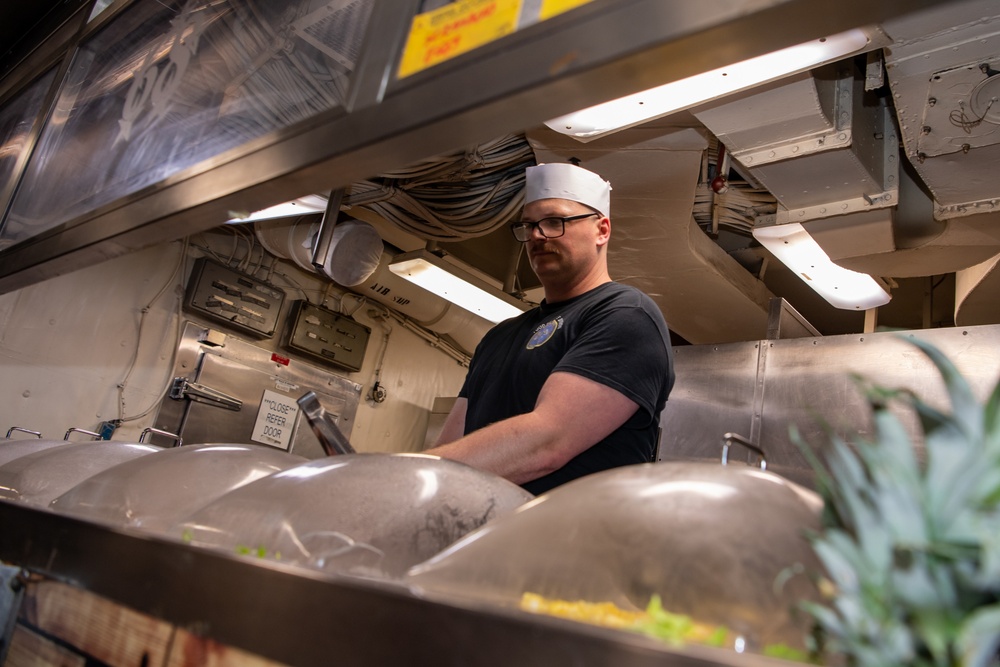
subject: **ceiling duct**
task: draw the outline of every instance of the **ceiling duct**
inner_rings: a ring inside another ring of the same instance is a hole
[[[957,326],[971,326],[985,324],[995,324],[997,320],[997,295],[1000,291],[1000,255],[978,265],[956,272],[956,289],[955,322]]]
[[[848,269],[876,276],[911,277],[937,275],[958,271],[983,262],[1000,252],[1000,202],[988,199],[1000,195],[1000,184],[990,177],[988,163],[982,164],[982,178],[968,179],[968,164],[947,166],[944,160],[964,159],[979,149],[964,147],[955,138],[928,143],[923,112],[915,115],[912,104],[927,110],[941,105],[927,92],[939,67],[919,59],[920,67],[912,63],[901,95],[900,57],[914,58],[925,49],[913,46],[899,47],[897,30],[926,36],[935,20],[948,25],[934,14],[915,24],[881,26],[896,43],[886,49],[886,66],[889,71],[895,108],[888,105],[885,97],[864,89],[870,73],[846,61],[695,109],[693,114],[727,146],[740,172],[765,186],[780,203],[777,214],[760,218],[762,224],[801,222],[834,262]],[[969,13],[969,34],[958,43],[994,34],[993,21],[972,20],[986,15],[984,3],[958,3],[958,8]],[[956,59],[955,36],[953,29],[945,39],[926,38]],[[1000,139],[1000,125],[980,132],[980,145]],[[936,167],[921,149],[933,145],[943,159]],[[1000,152],[982,156],[988,161],[1000,158]],[[969,214],[997,208],[998,213]],[[903,126],[898,131],[895,110]],[[946,10],[952,22],[953,5]],[[943,207],[941,195],[952,204]],[[976,86],[964,86],[970,95]],[[899,152],[900,134],[905,148]],[[952,130],[958,117],[952,114]],[[923,129],[914,134],[915,123]]]
[[[358,220],[346,219],[337,222],[333,230],[330,244],[322,260],[322,275],[345,287],[354,287],[366,281],[377,268],[383,251],[383,243],[377,231],[369,224]],[[254,227],[257,238],[268,252],[282,259],[290,260],[302,269],[309,272],[317,272],[317,267],[312,261],[314,247],[321,224],[315,216],[276,219],[257,222]]]
[[[360,220],[339,221],[335,231],[350,230],[349,234],[340,238],[330,254],[332,262],[326,269],[328,275],[338,277],[361,278],[348,285],[335,279],[336,283],[356,293],[393,309],[422,327],[439,335],[447,335],[465,352],[471,354],[482,337],[493,325],[489,321],[456,306],[392,273],[388,266],[394,258],[393,252],[382,251],[382,241],[378,242],[378,252],[373,263],[371,254],[374,248],[370,236],[371,226]],[[255,234],[265,249],[279,258],[291,261],[305,271],[316,273],[316,268],[311,264],[312,250],[319,224],[316,216],[257,221],[254,225]]]
[[[1000,183],[995,176],[995,166],[1000,160],[1000,32],[1000,6],[990,0],[953,3],[885,24],[894,44],[886,50],[885,63],[900,126],[905,153],[932,197],[933,217],[967,245],[966,255],[971,261],[956,271],[955,323],[960,326],[997,323],[1000,319],[996,303],[1000,289],[996,256],[1000,251]]]
[[[845,268],[873,275],[901,278],[940,275],[961,270],[986,260],[1000,252],[1000,238],[990,228],[991,222],[982,216],[939,221],[933,217],[934,205],[922,183],[918,182],[905,158],[901,158],[904,168],[900,170],[898,206],[865,213],[812,221],[804,225],[834,262]]]
[[[388,267],[396,257],[386,251],[381,259],[378,267],[368,280],[352,289],[359,294],[383,304],[406,316],[422,327],[439,335],[446,335],[470,356],[482,338],[494,325],[489,321],[471,312],[457,306],[393,273]]]
[[[1000,184],[993,174],[1000,157],[1000,78],[1000,5],[991,0],[953,3],[900,20],[890,21],[884,26],[895,42],[886,50],[885,65],[897,113],[906,154],[934,198],[936,219],[947,219],[1000,210]]]
[[[779,224],[791,222],[803,223],[820,218],[863,212],[894,205],[898,200],[898,161],[889,109],[875,97],[864,93],[864,81],[841,63],[789,78],[762,88],[696,109],[693,113],[726,147],[742,172],[768,189],[780,204],[772,222]]]

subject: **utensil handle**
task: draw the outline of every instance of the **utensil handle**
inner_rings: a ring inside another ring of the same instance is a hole
[[[309,391],[296,401],[303,411],[314,433],[327,456],[346,454],[354,454],[355,450],[338,426],[323,408],[314,392]]]

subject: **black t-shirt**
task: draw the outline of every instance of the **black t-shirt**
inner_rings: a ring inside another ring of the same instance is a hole
[[[563,468],[521,486],[536,495],[578,477],[613,467],[652,461],[658,432],[659,419],[674,381],[672,353],[667,326],[658,307],[647,295],[632,287],[611,281],[575,298],[553,304],[543,303],[538,307],[495,326],[477,346],[460,396],[468,399],[465,427],[466,435],[489,424],[532,411],[543,384],[553,371],[571,372],[615,389],[639,405],[637,412],[612,434],[570,460]]]

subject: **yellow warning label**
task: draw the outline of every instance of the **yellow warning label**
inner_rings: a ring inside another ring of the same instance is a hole
[[[523,0],[461,0],[435,10],[414,17],[400,64],[398,76],[403,78],[515,32]]]
[[[591,2],[593,0],[543,0],[539,14],[539,19],[544,20],[567,11],[574,8]]]

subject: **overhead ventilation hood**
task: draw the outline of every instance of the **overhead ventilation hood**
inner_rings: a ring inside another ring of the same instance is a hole
[[[6,292],[119,255],[214,227],[233,217],[230,212],[254,211],[310,194],[327,192],[422,159],[525,129],[548,118],[797,43],[939,4],[942,0],[873,2],[858,0],[770,0],[721,6],[696,0],[668,3],[652,0],[587,3],[551,18],[520,21],[503,37],[410,76],[399,76],[399,57],[421,3],[338,2],[316,3],[261,2],[252,13],[243,3],[167,0],[152,2],[115,3],[88,23],[85,8],[70,17],[68,30],[42,44],[0,82],[0,111],[55,68],[56,74],[40,111],[13,118],[23,150],[4,165],[15,183],[21,170],[37,183],[69,187],[72,201],[62,207],[22,200],[11,245],[1,252],[0,292]],[[195,78],[173,91],[169,70],[183,63]],[[156,101],[144,98],[138,81],[161,79]],[[326,11],[345,15],[344,22],[326,20]],[[22,187],[13,198],[32,196]]]

